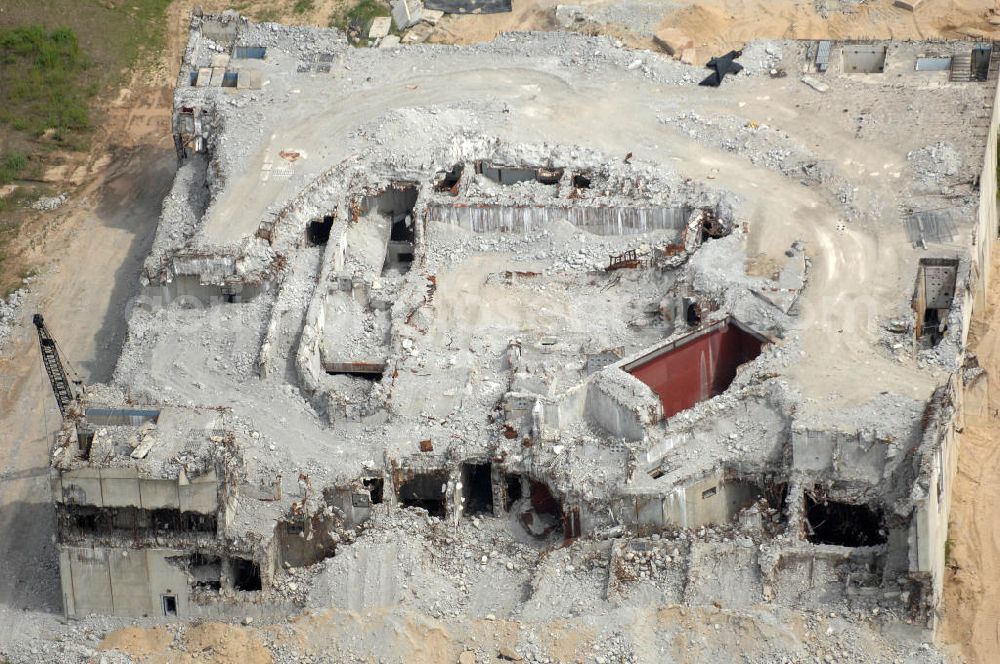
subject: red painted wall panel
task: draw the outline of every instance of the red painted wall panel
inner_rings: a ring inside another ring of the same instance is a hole
[[[665,417],[669,417],[725,390],[735,378],[737,367],[760,354],[762,342],[733,324],[724,327],[694,338],[680,346],[632,369],[630,373],[647,385],[658,395],[663,406]]]

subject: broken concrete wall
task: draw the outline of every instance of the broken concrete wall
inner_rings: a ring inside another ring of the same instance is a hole
[[[542,231],[557,221],[565,220],[582,230],[601,236],[644,234],[660,230],[675,232],[674,242],[680,240],[691,212],[688,206],[664,207],[625,207],[492,205],[464,203],[460,205],[448,205],[436,204],[428,206],[428,220],[452,224],[474,233],[507,233],[528,234]]]
[[[909,532],[910,570],[911,576],[917,579],[930,579],[930,591],[923,599],[931,621],[929,627],[933,628],[937,620],[936,609],[942,597],[948,536],[948,525],[952,499],[952,488],[957,467],[958,439],[954,422],[958,410],[954,401],[960,379],[956,373],[945,387],[939,388],[932,401],[927,425],[919,456],[920,462],[919,473],[912,487],[913,511]]]
[[[997,191],[998,129],[1000,125],[1000,88],[994,91],[993,107],[987,137],[983,166],[979,178],[979,203],[976,227],[974,233],[974,246],[973,250],[974,262],[970,279],[973,285],[974,305],[977,310],[986,305],[986,297],[991,279],[991,258],[994,244],[998,235],[998,219],[997,198],[993,193]],[[963,322],[963,348],[967,337],[973,307],[964,307],[965,315]]]
[[[752,482],[728,477],[722,469],[718,469],[709,475],[672,488],[666,493],[631,492],[619,495],[614,502],[614,513],[623,524],[638,529],[650,528],[659,529],[667,527],[696,528],[708,525],[718,525],[730,523],[742,509],[746,508],[761,495],[760,488]]]
[[[213,470],[199,477],[164,479],[140,477],[136,469],[127,467],[97,468],[87,467],[65,471],[52,470],[51,482],[53,500],[58,504],[91,505],[99,507],[135,507],[148,510],[159,509],[169,509],[206,514],[214,514],[219,511],[219,481],[217,472]]]
[[[630,440],[642,440],[646,434],[646,429],[661,420],[663,416],[662,406],[659,399],[650,388],[637,379],[616,367],[608,367],[594,374],[588,382],[588,388],[586,393],[585,414],[586,419],[615,437]]]
[[[796,471],[831,477],[840,481],[858,481],[874,485],[881,481],[888,451],[898,452],[899,448],[891,438],[872,431],[843,432],[834,430],[826,431],[814,430],[794,425],[791,433],[792,465]]]

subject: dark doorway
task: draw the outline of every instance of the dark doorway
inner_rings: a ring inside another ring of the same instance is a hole
[[[307,243],[313,246],[325,245],[328,241],[332,227],[333,221],[333,215],[324,216],[322,220],[313,220],[307,225],[306,232]]]
[[[522,498],[523,494],[522,487],[522,477],[518,474],[508,474],[506,477],[506,485],[507,493],[505,509],[509,511],[514,503]]]
[[[177,616],[177,604],[176,597],[171,595],[161,595],[163,614],[165,616]]]
[[[448,472],[443,471],[416,474],[411,478],[401,483],[397,490],[399,501],[403,506],[421,508],[426,510],[430,516],[442,518],[446,515],[446,506],[444,490],[448,480]]]
[[[886,543],[886,537],[880,526],[881,520],[878,514],[866,505],[855,505],[826,500],[817,500],[807,494],[805,498],[805,528],[807,540],[813,543],[852,547],[873,546]]]
[[[491,463],[479,464],[465,463],[462,472],[463,477],[464,515],[469,516],[480,514],[493,514],[493,497],[491,473]]]
[[[363,480],[363,485],[369,490],[371,504],[379,504],[383,502],[384,482],[383,478],[371,478]]]
[[[247,591],[260,591],[262,588],[261,576],[259,567],[256,562],[247,559],[237,558],[230,558],[230,565],[233,586],[236,590]]]

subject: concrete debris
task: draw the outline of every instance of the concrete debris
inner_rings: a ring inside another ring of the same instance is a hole
[[[176,91],[173,125],[179,164],[142,277],[142,303],[130,310],[127,338],[111,381],[88,389],[53,445],[50,471],[64,612],[80,621],[62,627],[169,624],[178,645],[192,629],[173,620],[222,618],[264,635],[279,662],[312,661],[407,661],[397,649],[411,622],[446,636],[450,661],[729,661],[738,647],[748,661],[941,661],[919,645],[932,638],[940,606],[955,430],[964,386],[978,375],[964,348],[964,320],[985,285],[969,243],[983,208],[973,181],[982,166],[987,133],[939,121],[968,107],[990,107],[993,91],[974,84],[928,86],[912,66],[923,45],[884,42],[888,83],[859,82],[851,68],[869,61],[836,45],[824,79],[773,76],[772,71],[807,71],[811,44],[754,41],[718,65],[739,57],[744,70],[709,95],[695,88],[705,69],[586,34],[512,33],[478,46],[385,48],[400,42],[380,24],[368,33],[384,48],[351,48],[340,31],[251,22],[231,13],[195,16]],[[223,53],[255,61],[267,83],[256,90],[198,84]],[[904,242],[903,219],[944,204],[954,208],[955,241]],[[344,626],[310,651],[304,624],[364,615],[374,631],[362,643]],[[420,21],[421,4],[400,0],[392,8],[406,43],[424,41],[434,28]],[[557,655],[556,630],[580,634],[580,648]],[[660,36],[677,57],[693,48],[683,34]],[[577,25],[583,9],[561,4],[556,16]],[[614,103],[594,103],[593,90],[616,89]],[[749,646],[731,635],[763,634]]]
[[[62,193],[52,197],[41,197],[32,204],[32,209],[42,211],[52,211],[62,206],[68,199],[68,194]]]

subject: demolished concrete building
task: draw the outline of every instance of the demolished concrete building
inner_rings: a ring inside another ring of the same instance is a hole
[[[68,420],[54,450],[52,475],[66,614],[280,616],[305,607],[345,601],[352,609],[444,593],[453,610],[518,616],[552,581],[544,561],[559,547],[586,554],[576,572],[604,575],[604,601],[846,608],[925,633],[935,628],[942,581],[971,311],[982,304],[996,222],[996,85],[919,68],[921,57],[948,57],[982,47],[968,42],[835,44],[792,42],[750,43],[742,54],[743,71],[714,89],[698,88],[701,69],[628,50],[606,38],[561,35],[573,48],[554,52],[545,34],[506,35],[486,46],[355,49],[337,31],[254,24],[230,13],[194,17],[175,97],[175,143],[180,158],[112,385],[89,388],[84,428]],[[379,562],[379,574],[407,578],[414,596],[387,591],[357,561],[364,540],[402,527],[437,543],[440,571],[414,578],[404,555]],[[488,598],[448,572],[449,545],[462,533],[483,539],[482,571],[496,565],[517,596]]]

